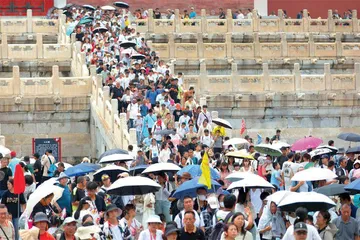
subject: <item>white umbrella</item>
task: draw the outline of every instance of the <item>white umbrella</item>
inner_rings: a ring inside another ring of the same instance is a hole
[[[118,162],[133,161],[133,157],[129,154],[111,154],[113,155],[109,155],[102,158],[101,159],[99,162],[100,163],[109,163]]]
[[[226,120],[221,118],[214,118],[216,119],[212,119],[212,122],[216,124],[225,128],[232,129],[233,129],[232,125]]]
[[[0,145],[0,152],[3,156],[4,158],[7,154],[8,156],[11,152],[11,150],[2,145]]]
[[[123,167],[115,165],[108,165],[98,170],[93,174],[94,178],[94,181],[101,181],[101,178],[103,174],[107,174],[110,178],[112,183],[113,182],[116,181],[119,174],[125,172],[129,172],[129,170]]]
[[[323,148],[331,150],[332,155],[333,154],[335,154],[340,150],[337,148],[332,146],[326,145],[322,145],[316,148],[319,149],[325,149]]]
[[[283,147],[291,147],[291,145],[285,142],[277,141],[273,141],[272,146],[277,149],[281,149]]]
[[[86,4],[82,6],[83,8],[93,11],[97,10],[96,9],[95,7],[91,5]]]
[[[258,175],[252,173],[246,172],[235,172],[230,174],[225,178],[225,179],[231,182],[235,182],[241,180],[249,178],[254,179],[255,181],[260,178],[262,179],[259,181],[264,180],[264,179]]]
[[[260,177],[260,178],[255,179],[252,177],[250,177],[231,183],[227,190],[229,190],[241,188],[274,188],[274,186],[272,184]]]
[[[312,167],[312,168],[307,169],[296,173],[295,174],[291,179],[291,181],[317,181],[321,180],[332,179],[337,178],[337,175],[330,170],[328,169]]]
[[[259,144],[254,147],[257,152],[268,155],[272,156],[276,156],[277,157],[282,155],[282,152],[277,148],[272,145],[268,144]]]
[[[65,170],[71,167],[72,167],[74,166],[68,163],[63,162],[65,169]],[[59,163],[54,164],[56,165],[57,168]]]
[[[146,177],[136,176],[131,176],[129,177],[121,178],[115,181],[110,187],[107,191],[107,193],[117,195],[123,196],[128,195],[142,195],[144,194],[157,192],[161,187],[159,184],[152,180]]]
[[[106,6],[102,6],[101,9],[104,10],[113,11],[117,9],[111,6],[107,5]]]
[[[245,149],[243,149],[239,151],[232,151],[227,153],[226,155],[227,157],[242,158],[247,159],[254,160],[254,158],[251,154],[246,151],[242,151]]]
[[[27,200],[26,208],[24,212],[25,213],[29,216],[30,216],[35,206],[40,200],[53,193],[54,197],[52,201],[52,204],[56,202],[62,196],[64,189],[58,186],[55,186],[54,183],[56,183],[56,178],[52,178],[42,183],[30,196],[28,202]]]
[[[153,164],[146,168],[142,173],[151,173],[166,172],[171,171],[176,172],[182,169],[177,165],[172,163],[155,163],[157,164]]]
[[[248,146],[249,142],[245,139],[241,138],[232,138],[228,140],[223,143],[223,145],[229,146],[230,145],[236,145],[247,144]]]
[[[136,51],[132,48],[126,48],[128,49],[123,49],[125,50],[121,51],[121,56],[125,56],[127,54],[131,55],[130,56],[134,53],[136,53]]]
[[[319,148],[317,149],[316,149],[310,152],[309,154],[311,157],[312,158],[318,156],[320,156],[324,154],[330,153],[333,151],[327,148]]]
[[[282,200],[280,202],[278,206],[282,211],[294,212],[298,207],[305,207],[309,212],[314,211],[327,210],[335,206],[336,204],[328,197],[322,194],[321,194],[314,192],[304,192],[296,193],[298,192],[293,192],[287,196]]]
[[[288,191],[284,190],[280,191],[278,191],[270,195],[266,198],[268,202],[274,202],[277,206],[284,198],[293,193],[293,192]]]

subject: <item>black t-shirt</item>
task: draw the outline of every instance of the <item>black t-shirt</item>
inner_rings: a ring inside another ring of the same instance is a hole
[[[174,118],[175,122],[178,122],[180,117],[183,115],[182,110],[174,110],[173,114],[175,119]]]
[[[10,168],[6,167],[0,169],[0,179],[3,179],[0,182],[0,190],[5,190],[9,189],[7,187],[7,183],[9,179],[9,177],[13,176],[12,175],[12,172]]]
[[[190,149],[189,145],[184,145],[186,146],[180,145],[177,146],[178,150],[178,151],[181,155],[182,157],[184,153],[184,152],[188,151]]]
[[[155,19],[161,19],[161,13],[160,12],[156,12],[154,13]]]
[[[104,212],[106,211],[106,207],[104,199],[97,195],[96,194],[95,204],[98,211],[99,212]]]
[[[85,197],[85,191],[86,190],[82,189],[75,187],[72,192],[72,202],[80,201],[81,199]]]
[[[23,194],[18,195],[18,194],[11,193],[11,192],[7,190],[4,193],[1,200],[1,203],[6,205],[7,208],[9,213],[11,214],[13,218],[17,218],[20,217],[21,213],[21,211],[19,214],[19,208],[18,203],[20,198],[20,204],[25,204],[26,202]]]
[[[84,33],[80,32],[82,33],[76,33],[76,41],[82,41],[84,36]]]
[[[177,92],[178,88],[178,85],[174,84],[169,84],[167,88],[171,90],[170,91],[169,93],[171,97],[173,100],[177,100],[178,98],[178,90]]]
[[[284,155],[281,156],[277,158],[277,161],[280,165],[282,170],[283,163],[287,161],[288,160],[287,156],[282,156]]]
[[[183,240],[205,240],[205,235],[203,231],[201,229],[197,228],[195,233],[191,233],[185,232],[184,228],[183,227],[180,231],[180,238],[178,239]]]
[[[42,170],[41,160],[39,159],[37,160],[36,160],[33,166],[34,171],[34,175],[37,182],[40,182],[42,177],[42,173],[41,168]],[[38,171],[39,172],[35,172],[36,168]]]
[[[34,207],[32,212],[31,214],[31,218],[35,218],[34,217],[36,213],[41,212],[45,213],[47,216],[49,220],[52,215],[53,211],[52,210],[49,206],[43,206],[39,201]]]
[[[190,143],[189,144],[189,148],[193,150],[194,152],[195,150],[195,149],[197,145],[198,144]]]
[[[119,97],[121,98],[123,95],[124,91],[122,87],[119,88],[115,87],[111,89],[111,91],[113,94],[112,98],[115,99],[117,99]]]

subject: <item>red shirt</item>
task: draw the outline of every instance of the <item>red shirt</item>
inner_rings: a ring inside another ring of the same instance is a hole
[[[55,239],[52,235],[47,232],[46,232],[42,234],[40,234],[39,240],[55,240]]]

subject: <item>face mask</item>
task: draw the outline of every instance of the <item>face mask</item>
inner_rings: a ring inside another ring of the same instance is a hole
[[[204,195],[198,195],[199,200],[204,201],[206,200],[206,196]]]
[[[220,207],[224,208],[224,202],[220,202]]]

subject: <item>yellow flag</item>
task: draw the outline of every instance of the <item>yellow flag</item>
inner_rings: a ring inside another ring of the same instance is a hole
[[[203,184],[209,189],[211,189],[211,176],[210,171],[209,160],[207,152],[205,152],[202,159],[201,168],[202,173],[199,179],[198,183]]]

